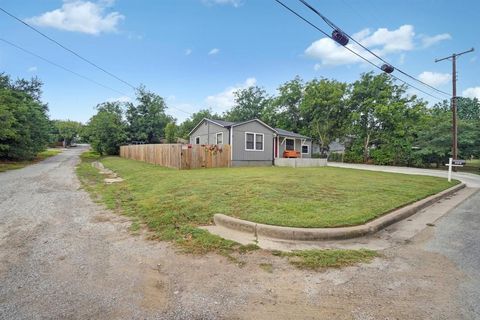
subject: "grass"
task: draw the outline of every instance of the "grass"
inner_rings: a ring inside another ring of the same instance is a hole
[[[318,270],[325,268],[338,268],[352,265],[360,263],[364,263],[371,262],[374,258],[380,255],[375,251],[364,249],[355,250],[335,249],[325,249],[323,250],[310,250],[287,252],[273,252],[274,255],[280,256],[288,258],[289,263],[301,269]]]
[[[466,165],[462,167],[457,167],[458,172],[464,172],[478,174],[480,175],[480,159],[474,159],[472,160],[468,160],[466,161]]]
[[[139,231],[141,224],[147,226],[153,233],[149,238],[173,241],[187,253],[200,254],[215,252],[225,255],[234,262],[241,264],[237,259],[229,254],[236,252],[243,254],[259,248],[255,245],[241,245],[233,241],[227,240],[199,228],[203,221],[193,213],[191,219],[183,213],[176,214],[172,209],[163,213],[150,205],[168,198],[169,194],[154,195],[151,186],[156,183],[152,180],[144,185],[140,180],[133,183],[131,179],[127,182],[109,185],[104,184],[103,177],[96,169],[91,166],[92,162],[99,159],[101,155],[88,151],[81,155],[82,162],[77,168],[77,172],[85,189],[90,192],[94,199],[105,204],[108,208],[131,217],[133,221],[131,231],[135,233]],[[124,161],[123,159],[109,157],[101,160],[106,166],[111,165],[111,161]],[[143,169],[135,167],[141,162],[130,162],[130,167],[138,173]],[[127,176],[127,172],[112,166],[110,168]],[[179,171],[170,170],[157,167],[150,168],[174,173]],[[142,197],[146,195],[149,199]]]
[[[475,159],[471,160],[466,160],[466,165],[462,167],[456,167],[457,172],[461,172],[477,174],[480,175],[480,159]],[[444,171],[448,170],[448,166],[443,165],[438,168],[438,170],[444,170]],[[437,169],[434,165],[433,163],[431,166],[432,169]]]
[[[148,227],[157,239],[174,241],[186,251],[194,253],[218,252],[227,254],[234,251],[243,252],[248,250],[234,242],[220,238],[198,227],[204,225],[210,225],[214,214],[221,213],[257,222],[285,226],[308,227],[336,227],[364,223],[395,208],[420,199],[452,186],[457,182],[448,183],[445,179],[423,176],[397,174],[327,167],[321,168],[225,168],[198,170],[179,170],[164,168],[141,162],[114,157],[102,157],[102,163],[125,180],[121,183],[108,185],[103,183],[103,177],[89,164],[100,156],[91,152],[82,155],[82,161],[77,170],[85,188],[110,208],[135,219],[134,231],[138,229],[137,223]]]
[[[47,158],[54,156],[62,152],[59,150],[53,149],[49,149],[42,152],[38,153],[36,157],[32,160],[28,161],[4,161],[0,160],[0,172],[3,172],[9,170],[19,169],[46,159]]]

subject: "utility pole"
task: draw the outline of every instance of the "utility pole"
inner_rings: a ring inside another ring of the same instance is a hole
[[[452,120],[452,157],[455,161],[457,159],[458,151],[458,145],[457,132],[458,134],[457,125],[457,103],[456,82],[457,78],[456,65],[456,61],[457,57],[467,53],[473,52],[475,48],[470,48],[472,49],[459,53],[454,53],[450,56],[435,60],[435,62],[439,62],[444,60],[451,59],[452,61],[452,96],[451,100]]]

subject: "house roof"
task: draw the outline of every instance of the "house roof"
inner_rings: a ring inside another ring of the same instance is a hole
[[[275,128],[275,130],[280,136],[284,136],[296,138],[308,139],[312,139],[310,137],[304,136],[300,134],[289,131],[283,129],[277,128]]]
[[[276,130],[268,125],[262,121],[258,119],[251,119],[253,120],[249,120],[235,123],[231,126],[237,126],[252,122],[257,122],[261,124],[274,132],[276,132]]]
[[[270,129],[279,135],[282,136],[297,138],[308,139],[312,139],[310,138],[293,132],[278,128],[273,128],[269,126],[262,121],[258,119],[254,119],[246,121],[238,122],[231,122],[222,120],[218,120],[214,119],[204,118],[190,131],[189,135],[191,135],[203,121],[208,121],[212,123],[216,124],[222,127],[227,128],[240,125],[251,122],[256,121],[260,123],[266,127]]]
[[[205,120],[207,120],[211,122],[215,123],[223,127],[228,127],[233,125],[236,123],[227,121],[213,119],[209,119],[205,118]]]

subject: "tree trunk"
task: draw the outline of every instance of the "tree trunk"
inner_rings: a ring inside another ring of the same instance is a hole
[[[370,134],[367,134],[366,139],[365,137],[364,150],[364,162],[365,164],[368,160],[368,149],[370,138]]]

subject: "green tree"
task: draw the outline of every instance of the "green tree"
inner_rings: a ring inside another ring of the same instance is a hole
[[[347,88],[347,84],[333,80],[322,79],[320,80],[312,80],[306,84],[304,96],[301,106],[301,112],[303,118],[307,124],[302,133],[309,135],[320,144],[321,153],[328,151],[328,147],[331,141],[336,138],[344,138],[349,117],[349,110],[346,102]]]
[[[51,134],[53,142],[59,141],[60,142],[64,142],[64,146],[70,146],[74,141],[77,136],[78,136],[82,129],[82,124],[79,122],[67,120],[53,120],[52,123],[52,134]]]
[[[0,158],[16,160],[26,160],[34,158],[37,153],[45,149],[48,143],[49,131],[48,109],[47,105],[41,102],[41,89],[42,83],[34,77],[31,81],[22,79],[12,82],[9,76],[2,73],[0,76]]]
[[[480,101],[476,98],[471,99],[471,98],[458,97],[457,102],[458,118],[462,120],[475,120],[480,121]]]
[[[92,148],[99,153],[103,155],[114,155],[119,153],[119,147],[127,141],[127,129],[126,124],[123,119],[123,115],[122,104],[118,102],[105,102],[97,106],[97,114],[90,119],[87,125],[87,135]]]
[[[302,119],[303,121],[301,107],[304,95],[305,86],[302,79],[297,76],[293,80],[283,83],[278,89],[278,95],[274,98],[270,109],[266,110],[265,114],[269,114],[268,119],[264,119],[273,126],[277,126],[289,131],[298,132],[302,131],[303,126]]]
[[[136,92],[136,103],[127,103],[126,117],[128,124],[128,133],[130,141],[140,141],[148,143],[158,143],[163,135],[166,125],[174,120],[171,116],[166,115],[165,111],[167,107],[163,98],[141,86]]]
[[[229,121],[236,122],[245,121],[253,119],[259,119],[264,120],[263,117],[266,108],[271,102],[271,98],[269,97],[264,89],[257,86],[252,86],[247,88],[238,90],[234,92],[235,100],[235,104],[232,109],[225,113],[225,119]]]
[[[177,135],[179,137],[184,139],[188,139],[189,138],[189,134],[200,121],[205,118],[214,119],[223,119],[220,115],[212,113],[212,109],[203,109],[193,114],[187,119],[178,126]]]
[[[175,143],[176,141],[177,126],[176,126],[175,122],[171,122],[167,124],[165,128],[165,137],[167,141],[167,143]]]
[[[415,96],[406,95],[406,87],[402,85],[396,85],[387,74],[374,75],[373,73],[362,74],[360,79],[353,84],[349,102],[352,112],[352,128],[351,133],[353,140],[349,152],[353,153],[361,151],[364,163],[371,159],[376,164],[411,165],[416,162],[413,150],[415,139],[425,120],[426,110],[426,103]],[[352,158],[360,156],[358,154]]]

